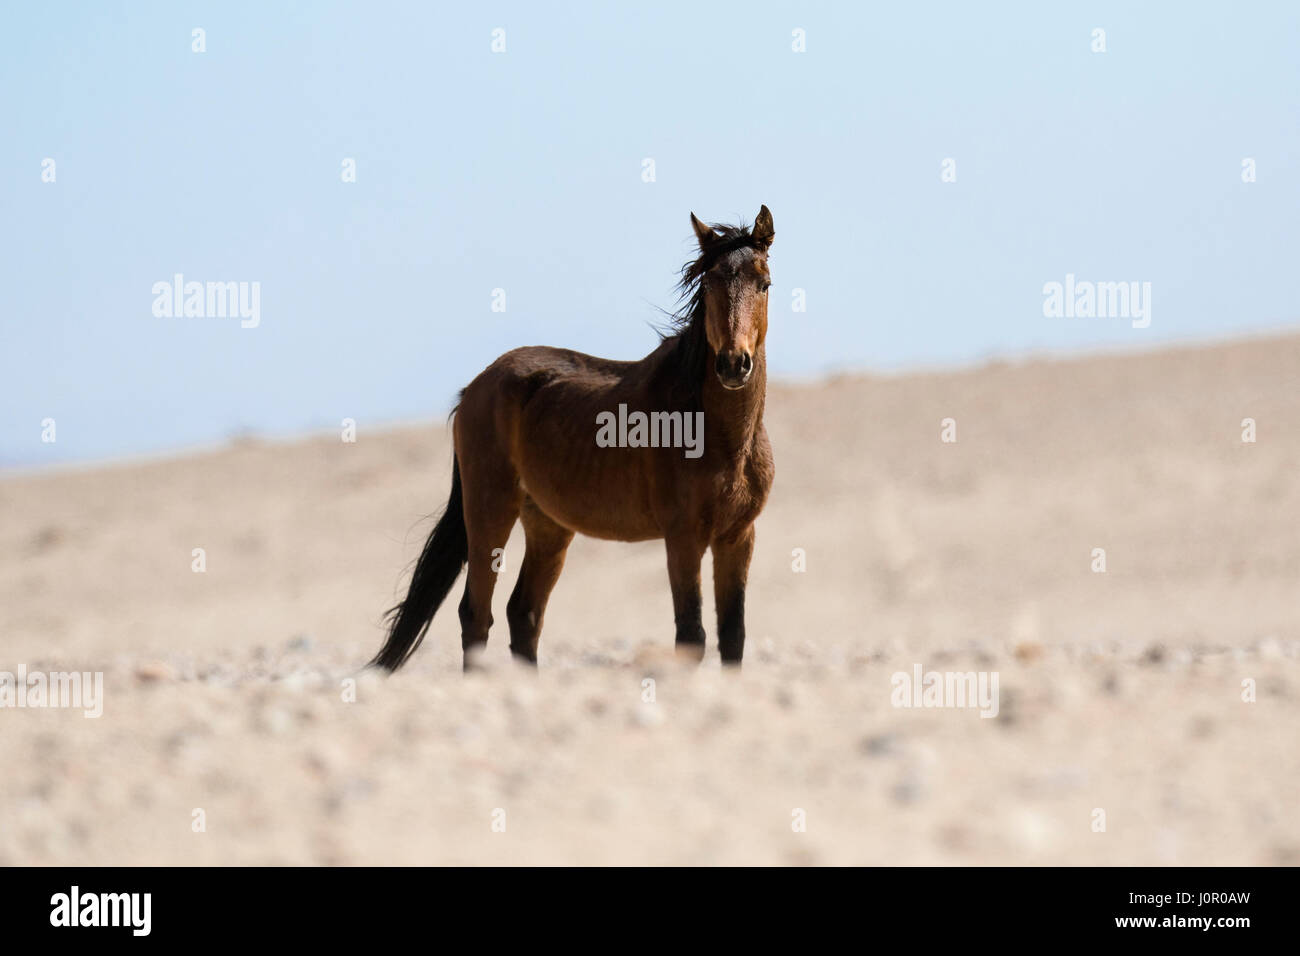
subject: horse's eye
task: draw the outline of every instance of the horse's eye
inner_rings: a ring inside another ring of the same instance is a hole
[[[760,286],[760,290],[766,293],[770,288],[771,284],[770,280],[764,280]]]

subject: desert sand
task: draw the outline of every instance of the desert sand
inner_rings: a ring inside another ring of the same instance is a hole
[[[519,527],[511,540],[483,672],[462,676],[454,591],[414,660],[392,678],[357,671],[382,643],[381,623],[448,492],[451,453],[444,409],[430,409],[431,425],[384,431],[361,422],[355,444],[332,434],[286,443],[241,441],[221,450],[174,459],[0,475],[0,670],[103,672],[103,716],[72,709],[0,708],[0,864],[1294,864],[1300,861],[1300,335],[1142,353],[996,363],[968,369],[771,386],[766,420],[778,467],[750,575],[746,663],[739,674],[720,669],[707,582],[708,658],[698,668],[675,662],[663,546],[576,539],[548,611],[536,674],[511,663],[503,610],[523,548]],[[891,704],[891,676],[918,666],[941,672],[998,672],[998,716],[966,708],[901,708]],[[957,442],[941,442],[942,419],[955,419]],[[1258,440],[1242,442],[1244,418],[1255,419]],[[194,548],[205,549],[206,571],[192,571]]]

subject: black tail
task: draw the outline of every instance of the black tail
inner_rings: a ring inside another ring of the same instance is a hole
[[[454,457],[451,492],[446,508],[426,542],[418,560],[406,599],[388,612],[389,631],[385,644],[370,664],[393,671],[402,665],[419,646],[434,616],[466,564],[468,553],[467,533],[464,518],[458,461]]]

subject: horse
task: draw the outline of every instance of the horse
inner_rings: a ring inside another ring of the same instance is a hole
[[[674,611],[676,652],[699,663],[705,654],[700,565],[706,549],[712,550],[719,653],[724,666],[740,666],[745,642],[745,588],[755,542],[754,524],[768,496],[776,472],[763,418],[766,387],[765,342],[768,318],[769,250],[775,236],[771,213],[764,204],[752,225],[705,224],[691,214],[699,255],[681,268],[681,305],[654,351],[638,361],[617,361],[553,347],[524,347],[502,354],[463,389],[453,413],[454,456],[448,503],[419,555],[405,599],[386,613],[387,639],[370,664],[394,672],[418,648],[437,610],[467,565],[467,581],[459,608],[465,669],[469,671],[488,640],[499,558],[517,519],[525,532],[525,555],[506,610],[513,658],[535,668],[546,607],[575,534],[628,542],[663,539]],[[701,422],[703,434],[692,440],[690,422]]]

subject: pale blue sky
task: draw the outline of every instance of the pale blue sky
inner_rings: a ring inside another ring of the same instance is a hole
[[[691,250],[688,211],[710,220],[749,218],[766,202],[776,219],[768,361],[775,376],[955,363],[1048,350],[1145,346],[1279,328],[1300,321],[1294,286],[1300,187],[1300,4],[1248,4],[946,4],[656,3],[629,4],[496,4],[154,3],[10,5],[0,37],[0,250],[5,294],[0,333],[0,466],[112,458],[216,442],[241,431],[281,436],[357,420],[361,432],[389,421],[445,418],[456,391],[504,349],[547,343],[620,358],[637,358],[654,347],[655,306],[672,307],[675,272]],[[1152,282],[1152,326],[1136,331],[1124,319],[1045,319],[1041,286],[1065,278]],[[180,272],[188,279],[261,282],[261,326],[242,330],[237,319],[156,319],[151,286]],[[58,442],[42,445],[40,421],[56,418]],[[1256,159],[1258,182],[1241,182],[1242,157]],[[943,158],[956,159],[957,183],[939,181]],[[343,158],[356,158],[357,183],[340,181]],[[206,53],[191,53],[192,28],[206,29]],[[794,287],[806,289],[807,313],[790,311]],[[1093,28],[1105,28],[1107,53],[1091,53]],[[57,161],[56,183],[41,182],[43,158]],[[791,52],[793,29],[806,30],[807,53]],[[490,52],[495,27],[506,30],[506,53]],[[489,310],[496,287],[508,294],[505,314]],[[657,181],[642,182],[643,158],[655,159]]]

